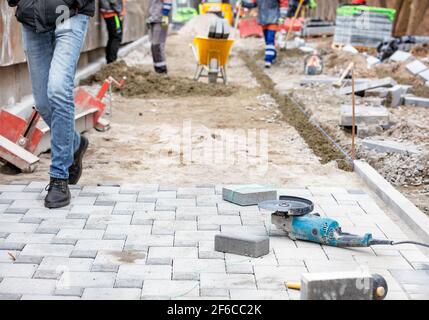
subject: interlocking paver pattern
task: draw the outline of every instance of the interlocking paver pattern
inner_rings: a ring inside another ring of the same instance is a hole
[[[71,204],[65,208],[50,210],[43,207],[45,181],[18,184],[0,185],[0,299],[238,299],[249,300],[272,299],[299,299],[299,292],[285,289],[284,281],[299,281],[303,272],[348,271],[364,268],[384,276],[389,286],[388,299],[427,299],[429,282],[429,258],[413,245],[346,249],[327,247],[311,243],[292,241],[270,223],[270,214],[259,210],[257,206],[241,207],[221,200],[222,186],[203,185],[195,187],[144,185],[73,186]],[[372,197],[361,190],[349,190],[343,187],[308,187],[286,187],[278,189],[278,193],[309,198],[315,202],[315,211],[338,220],[345,231],[360,234],[372,231],[375,237],[398,239],[408,238],[376,203]],[[214,236],[220,232],[270,235],[270,254],[260,258],[251,258],[214,251]]]

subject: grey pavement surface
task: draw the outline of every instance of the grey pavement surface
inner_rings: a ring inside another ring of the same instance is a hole
[[[352,249],[343,249],[290,240],[270,223],[270,213],[258,210],[257,206],[241,207],[222,200],[222,185],[179,188],[151,185],[93,186],[74,186],[72,190],[73,199],[71,205],[63,209],[51,210],[43,208],[46,182],[16,183],[0,186],[0,299],[240,299],[247,300],[270,299],[299,299],[300,292],[286,289],[284,281],[299,281],[302,273],[352,271],[360,269],[385,276],[389,286],[388,299],[429,299],[429,259],[414,245]],[[346,232],[361,234],[371,231],[375,237],[403,240],[406,236],[369,195],[360,190],[348,190],[343,187],[308,187],[278,189],[278,195],[292,195],[305,197],[315,201],[315,211],[338,220]],[[270,253],[262,258],[251,258],[214,251],[214,236],[221,231],[231,233],[245,232],[251,235],[270,235]]]

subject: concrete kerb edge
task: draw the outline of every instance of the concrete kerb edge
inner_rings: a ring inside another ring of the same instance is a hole
[[[356,160],[354,163],[354,171],[367,185],[387,206],[396,215],[422,240],[425,242],[429,242],[429,217],[427,216],[420,210],[409,200],[397,190],[387,181],[370,165],[364,161]]]

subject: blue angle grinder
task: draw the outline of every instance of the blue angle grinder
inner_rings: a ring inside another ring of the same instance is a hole
[[[258,204],[259,208],[273,212],[272,217],[272,222],[277,228],[285,231],[292,240],[299,240],[312,242],[335,247],[369,247],[375,245],[388,245],[411,244],[419,245],[429,247],[429,245],[413,241],[406,241],[396,242],[391,240],[381,239],[374,239],[371,233],[367,233],[363,236],[346,233],[342,231],[341,227],[337,221],[329,218],[323,217],[316,213],[311,213],[314,209],[314,204],[309,200],[303,198],[288,196],[280,196],[280,201],[268,201]]]

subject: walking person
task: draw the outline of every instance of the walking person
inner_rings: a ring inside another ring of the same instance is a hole
[[[90,17],[94,15],[95,7],[95,0],[46,0],[42,1],[26,0],[8,0],[9,5],[13,7],[17,6],[16,15],[17,19],[22,25],[22,33],[24,48],[26,54],[36,108],[45,122],[50,127],[51,135],[51,152],[50,179],[45,200],[45,206],[49,208],[59,208],[69,205],[71,197],[68,184],[76,184],[80,179],[82,172],[82,158],[88,146],[88,140],[75,131],[75,109],[73,93],[76,68],[87,30]]]
[[[126,11],[125,6],[125,0],[99,0],[99,6],[100,12],[106,23],[108,34],[108,41],[106,47],[106,58],[107,64],[117,61],[117,55],[122,41],[123,33],[123,20]]]
[[[172,6],[172,0],[150,0],[149,16],[147,20],[148,24],[151,42],[151,49],[154,67],[155,72],[162,74],[167,74],[167,67],[165,53],[165,45],[168,32],[168,29],[171,18]]]

